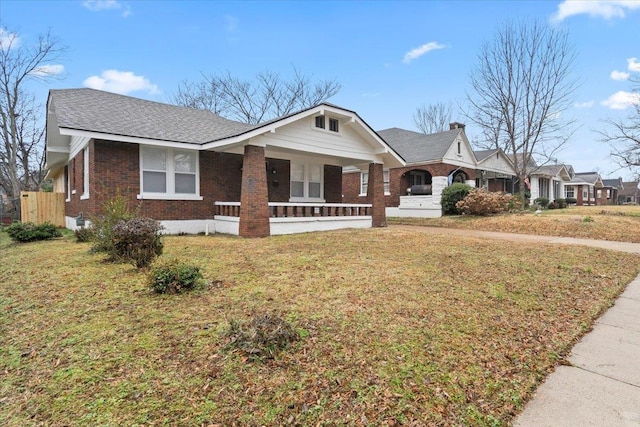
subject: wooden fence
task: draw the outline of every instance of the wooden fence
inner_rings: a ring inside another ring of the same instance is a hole
[[[36,224],[41,224],[45,222],[49,222],[59,227],[65,227],[65,206],[64,193],[40,192],[21,192],[21,222],[32,222]]]

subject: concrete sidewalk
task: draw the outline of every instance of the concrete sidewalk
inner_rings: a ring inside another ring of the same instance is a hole
[[[612,308],[607,311],[596,323],[593,330],[582,339],[572,350],[568,358],[569,366],[559,366],[536,391],[533,398],[512,424],[517,427],[543,426],[640,426],[640,276],[631,282]]]
[[[595,323],[594,327],[572,350],[567,359],[569,366],[559,366],[536,391],[534,396],[520,415],[515,418],[513,423],[514,427],[629,426],[640,427],[640,275],[626,287],[626,289],[613,306]],[[581,245],[640,254],[640,244],[569,238],[512,234],[469,230],[448,229],[429,227],[394,225],[393,228],[410,227],[431,233],[500,239],[515,241]]]

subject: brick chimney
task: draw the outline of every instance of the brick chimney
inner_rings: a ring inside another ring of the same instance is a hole
[[[461,123],[455,122],[451,122],[450,125],[450,130],[459,129],[465,130],[465,125]]]

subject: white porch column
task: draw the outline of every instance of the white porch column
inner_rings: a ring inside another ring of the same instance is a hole
[[[441,197],[443,189],[447,187],[448,178],[445,176],[433,176],[432,179],[432,194],[434,202],[440,204],[441,202]]]

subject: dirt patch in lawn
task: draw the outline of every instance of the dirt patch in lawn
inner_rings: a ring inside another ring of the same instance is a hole
[[[640,257],[596,249],[457,238],[389,229],[373,229],[284,236],[250,240],[228,237],[166,237],[164,256],[178,256],[200,266],[211,286],[183,295],[158,296],[150,293],[143,276],[128,265],[105,264],[100,256],[87,254],[88,245],[73,243],[71,238],[13,246],[1,232],[0,292],[0,417],[9,426],[50,425],[506,425],[530,397],[535,388],[637,274]],[[300,338],[271,359],[261,362],[229,349],[226,332],[232,320],[245,322],[263,313],[275,313],[294,327]]]

